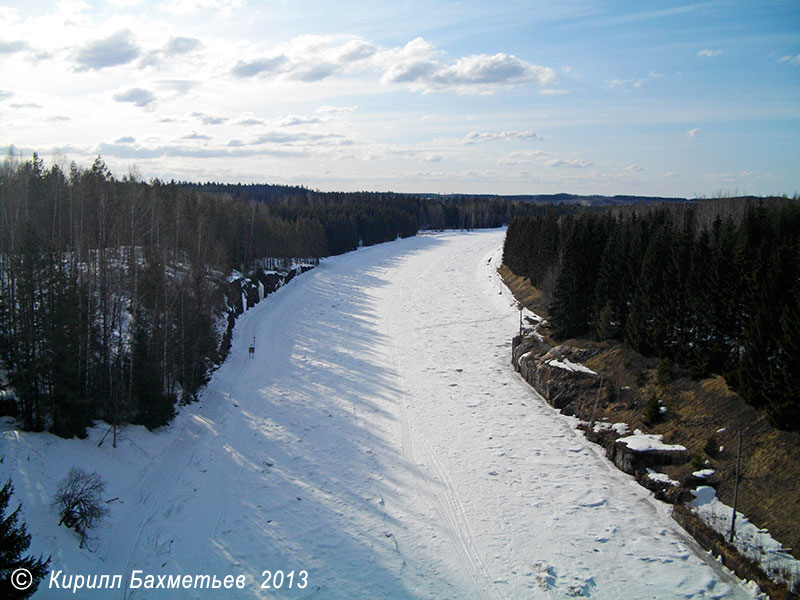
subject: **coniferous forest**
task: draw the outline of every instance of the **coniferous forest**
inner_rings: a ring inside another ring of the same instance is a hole
[[[736,198],[661,205],[639,205],[610,209],[553,210],[541,215],[515,219],[508,228],[503,260],[514,273],[528,277],[533,285],[542,290],[549,302],[550,331],[558,339],[580,336],[621,340],[640,353],[667,359],[688,370],[696,378],[718,373],[751,405],[762,408],[775,426],[790,430],[800,430],[800,201],[783,198],[766,199]]]
[[[225,305],[226,278],[234,269],[245,273],[268,260],[310,260],[416,234],[419,228],[495,227],[505,224],[516,214],[528,214],[539,209],[532,205],[486,197],[432,197],[387,193],[324,193],[293,186],[198,184],[140,180],[132,174],[116,179],[99,156],[90,168],[46,166],[35,154],[29,161],[7,158],[0,169],[0,361],[15,392],[23,426],[31,430],[48,430],[63,436],[83,435],[94,418],[111,423],[132,422],[152,428],[168,423],[179,403],[192,401],[214,366],[224,359],[225,345],[220,349],[218,327]]]

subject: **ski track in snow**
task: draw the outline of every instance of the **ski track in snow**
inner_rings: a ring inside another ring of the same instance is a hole
[[[493,231],[417,236],[328,259],[238,318],[230,357],[214,374],[199,403],[183,408],[171,427],[152,434],[134,426],[123,429],[118,449],[95,446],[104,429],[92,429],[89,441],[63,440],[47,435],[3,431],[1,475],[12,477],[34,540],[32,551],[53,555],[52,568],[69,573],[122,574],[126,583],[134,568],[149,574],[247,575],[246,590],[147,590],[81,591],[85,598],[480,598],[748,598],[749,591],[697,548],[646,490],[617,470],[519,377],[510,366],[510,339],[519,328],[516,305],[496,274],[504,233]],[[78,550],[75,534],[61,527],[48,504],[57,483],[73,464],[98,470],[108,482],[111,515],[98,530],[91,550]],[[260,590],[263,570],[309,573],[306,589]],[[45,579],[34,598],[64,598],[64,590],[48,590]],[[254,361],[246,353],[254,336],[257,342]]]

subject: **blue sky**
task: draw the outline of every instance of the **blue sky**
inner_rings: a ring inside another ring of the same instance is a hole
[[[321,2],[236,0],[110,0],[103,2],[27,0],[0,4],[0,148],[26,155],[36,150],[48,161],[89,165],[99,153],[117,176],[133,171],[144,178],[302,184],[324,190],[385,190],[450,193],[579,193],[711,196],[722,194],[797,194],[800,190],[800,4],[796,2],[612,2],[578,1],[546,2]]]

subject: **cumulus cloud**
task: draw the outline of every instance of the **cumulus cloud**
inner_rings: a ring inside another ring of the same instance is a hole
[[[338,56],[340,61],[349,62],[353,62],[363,60],[372,56],[377,52],[377,48],[364,40],[356,39],[345,44],[340,48]]]
[[[246,119],[242,119],[235,124],[248,127],[264,125],[266,123],[262,119],[252,118],[248,118]]]
[[[114,143],[117,144],[130,144],[135,143],[135,138],[130,136],[125,136],[117,139]]]
[[[156,99],[155,95],[149,90],[141,88],[131,88],[131,89],[114,95],[112,98],[118,102],[129,102],[139,107],[145,107],[154,102]]]
[[[174,80],[168,79],[166,80],[161,80],[157,82],[160,87],[182,94],[186,93],[190,90],[200,85],[200,81],[186,80]]]
[[[231,71],[233,75],[239,78],[252,77],[257,75],[274,73],[279,72],[281,67],[285,65],[288,61],[287,57],[281,54],[277,56],[258,58],[248,61],[238,61]]]
[[[530,82],[546,85],[556,80],[556,73],[549,67],[539,66],[505,53],[487,54],[480,54],[463,57],[450,64],[444,63],[433,45],[421,38],[416,38],[401,49],[388,53],[389,59],[382,79],[383,83],[409,84],[412,89],[425,92],[438,91],[452,91],[460,93],[491,92],[494,87]]]
[[[278,131],[270,131],[259,136],[249,143],[252,145],[259,145],[272,143],[294,145],[349,145],[353,142],[347,139],[343,134],[333,133],[310,133],[304,132],[290,133]]]
[[[164,47],[163,52],[165,55],[170,56],[189,53],[202,47],[202,43],[199,39],[190,37],[172,37]]]
[[[505,53],[471,55],[452,60],[430,43],[419,36],[403,46],[394,48],[380,48],[363,39],[350,36],[301,36],[264,54],[241,59],[231,68],[231,74],[237,78],[257,77],[277,77],[308,82],[316,82],[338,75],[347,75],[368,70],[381,72],[382,83],[404,85],[423,92],[446,91],[461,93],[490,93],[499,86],[533,82],[543,86],[553,82],[558,78],[552,68],[537,65]]]
[[[197,118],[202,122],[207,125],[215,125],[222,124],[228,121],[228,117],[215,115],[211,115],[196,111],[190,114],[190,116]]]
[[[167,59],[193,53],[203,47],[202,43],[199,39],[191,37],[171,37],[163,47],[159,49],[151,50],[142,55],[139,65],[141,67],[155,66]]]
[[[643,172],[647,170],[647,169],[633,163],[632,163],[621,169],[625,172],[630,173],[639,172]]]
[[[714,57],[718,56],[722,54],[722,50],[717,49],[713,50],[709,49],[700,49],[697,54],[698,56],[709,57]]]
[[[10,54],[29,49],[30,47],[28,43],[24,41],[20,40],[10,41],[6,41],[0,40],[0,54]]]
[[[203,141],[212,140],[211,136],[195,133],[197,132],[192,132],[191,134],[187,134],[180,139],[191,140],[199,140]]]
[[[328,62],[319,62],[314,64],[296,65],[290,72],[290,78],[306,82],[313,82],[322,80],[330,76],[339,71],[340,67],[334,63]]]
[[[539,140],[544,139],[538,134],[531,131],[517,131],[513,130],[498,133],[480,132],[473,131],[467,134],[462,141],[466,144],[473,144],[482,141],[507,140]]]
[[[315,111],[316,113],[320,113],[329,115],[349,113],[357,109],[357,105],[351,106],[332,106],[327,105],[319,107]]]
[[[96,70],[128,63],[136,59],[142,52],[133,39],[132,33],[127,29],[123,29],[106,38],[90,42],[78,49],[75,60],[77,64],[77,71]]]
[[[661,79],[663,76],[662,74],[654,71],[651,71],[646,77],[640,78],[618,79],[614,79],[606,81],[606,90],[611,90],[617,88],[625,89],[632,88],[641,88],[646,83],[653,80]]]
[[[291,116],[286,117],[279,122],[279,126],[285,127],[292,126],[310,124],[316,124],[323,123],[329,120],[329,117],[321,117],[309,115],[299,116],[289,115]]]
[[[592,163],[581,159],[566,160],[560,159],[555,159],[544,162],[547,167],[561,168],[563,167],[570,168],[586,168],[592,166]]]

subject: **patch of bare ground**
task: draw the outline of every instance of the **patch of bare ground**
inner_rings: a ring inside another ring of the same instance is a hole
[[[601,393],[589,392],[571,406],[579,418],[589,421],[594,413],[596,421],[625,422],[630,428],[663,435],[666,443],[684,445],[693,459],[686,464],[665,466],[662,470],[673,479],[683,482],[699,469],[712,468],[716,472],[707,482],[717,488],[719,500],[733,506],[738,428],[742,428],[743,443],[738,508],[755,525],[766,529],[796,556],[800,558],[800,433],[782,431],[771,426],[763,412],[748,405],[731,390],[721,375],[693,381],[687,373],[673,367],[670,377],[658,376],[659,359],[640,355],[616,341],[599,342],[588,339],[571,339],[566,344],[589,351],[583,364],[602,375],[604,381]],[[509,288],[523,305],[542,316],[546,316],[546,307],[541,292],[503,266],[499,272]],[[545,327],[539,330],[552,345]],[[658,409],[648,408],[653,398]]]

